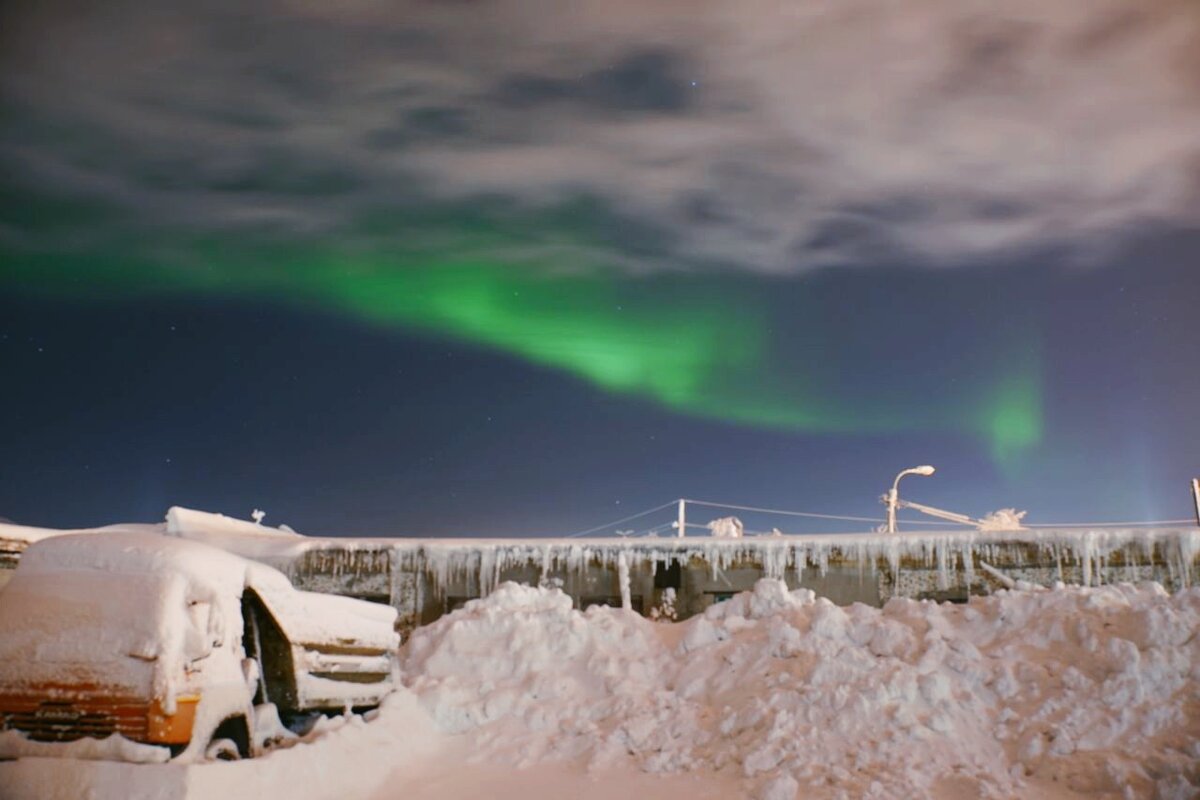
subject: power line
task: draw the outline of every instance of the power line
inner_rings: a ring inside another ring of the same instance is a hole
[[[853,516],[825,514],[755,507],[689,499],[685,499],[685,503],[711,507],[732,509],[752,512],[767,513],[809,518],[833,520],[881,523],[886,521],[881,518],[872,518]],[[963,527],[957,523],[939,521],[926,523],[922,520],[922,524],[948,525]]]
[[[885,522],[883,519],[782,510],[687,499],[684,502],[705,506],[810,518],[867,522]],[[1024,528],[1054,529],[1058,528],[1119,527],[1169,525],[1194,525],[1194,519],[1175,519],[1170,520],[1101,522],[1024,524]],[[970,524],[944,521],[920,520],[902,520],[898,521],[914,524],[950,526],[970,529],[976,527]]]
[[[857,522],[882,523],[885,519],[855,516],[827,514],[767,508],[690,499],[684,498],[684,503],[708,507],[816,519]],[[1193,519],[1173,520],[1109,522],[1029,524],[1022,526],[1027,529],[1093,528],[1112,528],[1165,525],[1193,525]],[[568,535],[564,538],[579,538],[669,508],[680,501],[673,500],[650,509],[601,525]],[[912,524],[946,526],[960,528],[973,529],[969,524],[921,519],[923,520],[900,520]],[[668,528],[674,528],[676,523],[672,522],[637,531],[635,535],[647,536]],[[696,523],[686,523],[687,528],[707,529],[707,525]],[[765,535],[761,532],[750,531],[754,534]]]
[[[569,535],[564,538],[575,538],[583,536],[618,525],[631,520],[665,509],[674,505],[678,502],[673,500],[658,506],[623,518],[618,520]]]

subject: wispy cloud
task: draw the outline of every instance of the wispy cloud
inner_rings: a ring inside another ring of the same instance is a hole
[[[9,223],[1,233],[10,244],[36,246],[146,229],[314,237],[384,250],[426,236],[469,250],[430,209],[452,217],[467,208],[480,227],[499,231],[512,256],[646,269],[706,265],[788,273],[824,264],[901,260],[948,265],[1060,245],[1080,253],[1113,242],[1146,224],[1200,226],[1200,7],[1192,0],[1015,0],[1006,4],[944,0],[814,0],[810,2],[558,2],[386,3],[212,2],[181,6],[128,2],[87,10],[43,4],[6,12],[0,152],[12,196],[32,191],[90,208],[53,224]]]

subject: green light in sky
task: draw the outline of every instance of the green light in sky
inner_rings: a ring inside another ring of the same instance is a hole
[[[415,329],[503,351],[539,365],[565,371],[607,391],[646,399],[688,415],[775,430],[835,434],[882,434],[939,431],[969,434],[983,441],[998,464],[1009,464],[1042,439],[1041,371],[1036,349],[1017,336],[1017,344],[969,355],[962,381],[913,374],[911,381],[890,381],[887,389],[844,384],[846,370],[866,372],[891,366],[887,343],[846,344],[846,332],[816,315],[779,334],[778,284],[755,280],[690,276],[618,277],[599,272],[563,274],[480,260],[411,258],[393,260],[293,250],[239,259],[224,251],[207,253],[200,268],[181,268],[126,262],[10,261],[0,266],[0,280],[84,294],[183,291],[280,298],[308,306],[334,309],[374,323]]]
[[[1037,371],[1028,368],[1022,371],[1009,374],[994,387],[991,402],[984,405],[978,423],[985,432],[990,442],[992,454],[997,463],[1006,464],[1024,450],[1039,443],[1043,433],[1043,424],[1041,412],[1041,389]]]
[[[657,307],[638,297],[626,297],[615,282],[593,276],[552,276],[535,278],[527,273],[476,264],[448,263],[433,268],[397,270],[351,262],[332,269],[311,268],[289,273],[285,289],[312,301],[321,297],[359,316],[384,323],[398,323],[501,349],[542,365],[567,370],[609,391],[645,395],[672,407],[684,409],[724,370],[759,362],[762,350],[760,325],[726,326],[715,309]]]

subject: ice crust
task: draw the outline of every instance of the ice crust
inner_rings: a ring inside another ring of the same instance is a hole
[[[963,606],[893,599],[884,608],[838,607],[804,589],[789,592],[781,581],[764,579],[754,588],[684,623],[662,625],[621,610],[596,607],[580,613],[560,591],[510,584],[417,632],[401,651],[405,680],[444,731],[466,734],[483,757],[522,767],[558,759],[584,760],[594,770],[621,768],[670,773],[698,770],[740,771],[748,794],[766,797],[935,797],[952,783],[978,797],[1057,796],[1033,790],[1047,783],[1090,796],[1151,797],[1174,786],[1200,790],[1200,588],[1171,595],[1155,584],[1001,592]]]

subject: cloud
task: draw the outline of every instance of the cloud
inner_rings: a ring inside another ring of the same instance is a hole
[[[80,8],[44,3],[6,10],[0,155],[11,195],[32,192],[109,211],[74,215],[57,226],[8,224],[0,235],[25,247],[152,230],[319,238],[383,250],[426,238],[435,246],[470,248],[452,234],[460,217],[490,234],[474,240],[519,260],[646,269],[709,265],[787,274],[820,265],[891,260],[954,264],[1054,247],[1085,253],[1149,225],[1200,226],[1200,7],[1192,0],[1015,0],[1004,5],[950,0],[844,0],[644,3],[625,0],[311,3],[204,2],[171,9],[146,1]]]

